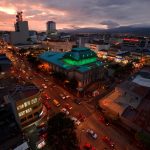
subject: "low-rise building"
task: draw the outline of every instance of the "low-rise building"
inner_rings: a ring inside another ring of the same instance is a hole
[[[107,116],[113,119],[119,119],[121,125],[130,131],[132,131],[135,133],[146,132],[149,136],[150,138],[150,120],[149,116],[150,110],[150,102],[149,104],[150,96],[150,69],[148,68],[143,68],[136,76],[131,78],[131,79],[124,82],[115,88],[115,90],[111,92],[111,93],[99,101],[100,106],[105,114]]]
[[[50,67],[52,71],[56,72],[60,72],[64,74],[69,78],[67,79],[76,79],[78,83],[78,88],[82,88],[82,89],[88,85],[89,84],[99,79],[102,79],[104,75],[104,64],[100,61],[95,52],[91,50],[88,48],[71,48],[73,49],[69,52],[46,52],[40,55],[39,58],[42,61],[47,63]]]
[[[69,41],[55,40],[50,40],[48,41],[42,41],[42,43],[43,47],[49,50],[56,51],[64,52],[69,51],[70,51],[70,50],[75,44],[75,42],[73,41]]]
[[[85,47],[89,48],[95,52],[97,53],[101,50],[105,49],[106,50],[110,49],[110,44],[108,43],[103,42],[105,41],[93,41],[89,43],[85,43]]]

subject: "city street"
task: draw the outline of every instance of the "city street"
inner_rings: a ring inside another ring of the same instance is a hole
[[[115,144],[115,150],[136,150],[136,148],[135,147],[131,145],[131,139],[129,136],[119,129],[117,131],[113,124],[108,126],[107,125],[99,121],[99,118],[101,114],[96,110],[94,106],[95,102],[88,103],[88,100],[82,101],[80,105],[76,104],[73,100],[77,97],[75,97],[69,93],[64,89],[58,85],[55,84],[50,76],[48,76],[41,74],[37,74],[31,67],[30,69],[30,65],[27,61],[23,60],[22,62],[23,57],[18,56],[20,57],[12,56],[14,55],[7,50],[5,51],[7,55],[13,62],[14,67],[14,71],[13,75],[17,77],[21,76],[20,77],[24,80],[27,81],[32,82],[36,85],[41,89],[43,89],[43,93],[47,94],[50,99],[47,101],[51,104],[51,108],[49,112],[50,115],[52,111],[53,112],[55,113],[60,112],[61,107],[62,109],[67,102],[72,108],[70,111],[70,116],[76,116],[80,113],[85,116],[85,120],[78,126],[76,130],[79,141],[81,148],[82,148],[85,143],[89,143],[93,146],[98,150],[111,149],[107,144],[102,141],[102,136],[106,136],[110,137]],[[37,134],[36,127],[35,125],[28,129],[27,131],[30,140],[33,146],[33,150],[37,148],[35,148],[35,143],[38,139]],[[92,139],[85,131],[89,128],[95,131],[98,136],[97,139]],[[52,101],[55,99],[59,101],[61,105],[60,107],[56,107]],[[69,98],[65,98],[64,101],[60,95],[61,94],[68,95],[71,97]],[[45,87],[44,89],[42,84],[46,84],[46,89]],[[45,99],[41,99],[41,100],[44,104]],[[32,77],[32,79],[29,78]],[[44,80],[46,79],[47,81]]]

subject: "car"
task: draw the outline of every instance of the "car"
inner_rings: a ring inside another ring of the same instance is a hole
[[[46,82],[50,81],[48,79],[44,79],[45,83]]]
[[[81,100],[78,99],[74,99],[74,102],[79,105],[81,104]]]
[[[59,107],[60,105],[59,101],[55,99],[54,98],[53,103],[56,107]]]
[[[37,126],[37,130],[39,134],[40,135],[41,135],[47,132],[47,127],[45,126]]]
[[[90,135],[93,139],[97,139],[98,135],[91,129],[87,129],[87,131],[86,131],[88,135]]]
[[[99,120],[102,124],[103,123],[105,122],[105,118],[101,115],[99,116]]]
[[[85,143],[83,147],[85,150],[96,150],[95,146],[94,148],[90,143]]]
[[[43,92],[43,89],[41,87],[40,92]]]
[[[44,104],[45,106],[48,110],[52,108],[51,107],[48,101],[45,101]]]
[[[43,93],[42,96],[43,99],[47,100],[51,100],[49,96],[45,93]]]
[[[104,118],[101,114],[101,116],[99,116],[99,120],[102,124],[103,123],[107,126],[111,125],[110,124],[108,120],[109,119]]]
[[[46,133],[44,133],[40,135],[40,139],[45,139],[46,140],[48,136],[48,134]]]
[[[86,118],[86,116],[81,113],[78,113],[77,116],[78,120],[80,120],[81,122],[85,122],[84,121]]]
[[[69,105],[71,104],[66,103],[64,106],[67,110],[71,110],[72,108],[73,107]]]
[[[81,123],[76,117],[71,117],[71,120],[74,121],[75,125],[79,126]]]
[[[62,108],[61,111],[62,112],[66,114],[67,115],[69,115],[69,111],[65,108]]]
[[[63,100],[67,98],[62,94],[60,94],[60,96]]]
[[[48,87],[46,85],[42,87],[45,89]]]
[[[68,95],[66,95],[66,98],[70,98],[70,96]]]
[[[43,88],[46,89],[48,87],[44,84],[42,84]]]
[[[107,136],[102,136],[102,138],[101,138],[103,142],[105,142],[110,148],[114,149],[115,145],[113,141],[112,143],[112,140]]]

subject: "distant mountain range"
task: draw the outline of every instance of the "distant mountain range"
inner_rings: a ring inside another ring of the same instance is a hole
[[[85,28],[71,29],[67,29],[59,30],[63,32],[74,33],[95,33],[99,32],[112,33],[130,33],[144,35],[150,35],[150,26],[148,27],[140,27],[132,25],[133,26],[123,26],[115,28],[110,29],[106,29],[92,28]]]

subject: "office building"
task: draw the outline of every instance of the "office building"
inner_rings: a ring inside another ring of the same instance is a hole
[[[42,104],[41,104],[39,99],[40,99],[41,92],[40,91],[36,86],[31,84],[32,85],[18,85],[12,89],[12,92],[5,96],[5,98],[8,102],[12,104],[13,110],[18,122],[19,122],[20,126],[23,128],[27,126],[29,126],[33,123],[39,120],[40,119],[40,115],[42,111]]]
[[[15,78],[9,78],[5,79],[5,83],[3,80],[4,80],[3,77],[0,81],[0,96],[2,100],[3,98],[4,104],[10,105],[16,121],[20,128],[24,129],[25,128],[33,124],[34,123],[38,122],[39,118],[40,119],[42,111],[42,104],[40,103],[40,99],[41,93],[39,89],[34,85],[30,83],[23,84],[20,82]]]
[[[10,104],[6,104],[2,102],[2,98],[0,101],[0,136],[0,149],[2,150],[6,150],[10,149],[17,150],[21,149],[25,150],[29,150],[30,148],[28,144],[27,140],[24,136],[15,118],[12,108]]]
[[[47,34],[50,35],[56,33],[56,23],[53,21],[48,21],[46,25],[47,25]]]
[[[28,22],[27,21],[23,21],[22,16],[22,12],[18,12],[16,16],[15,31],[16,32],[11,32],[10,35],[10,40],[12,44],[28,44],[29,32],[28,26]]]

